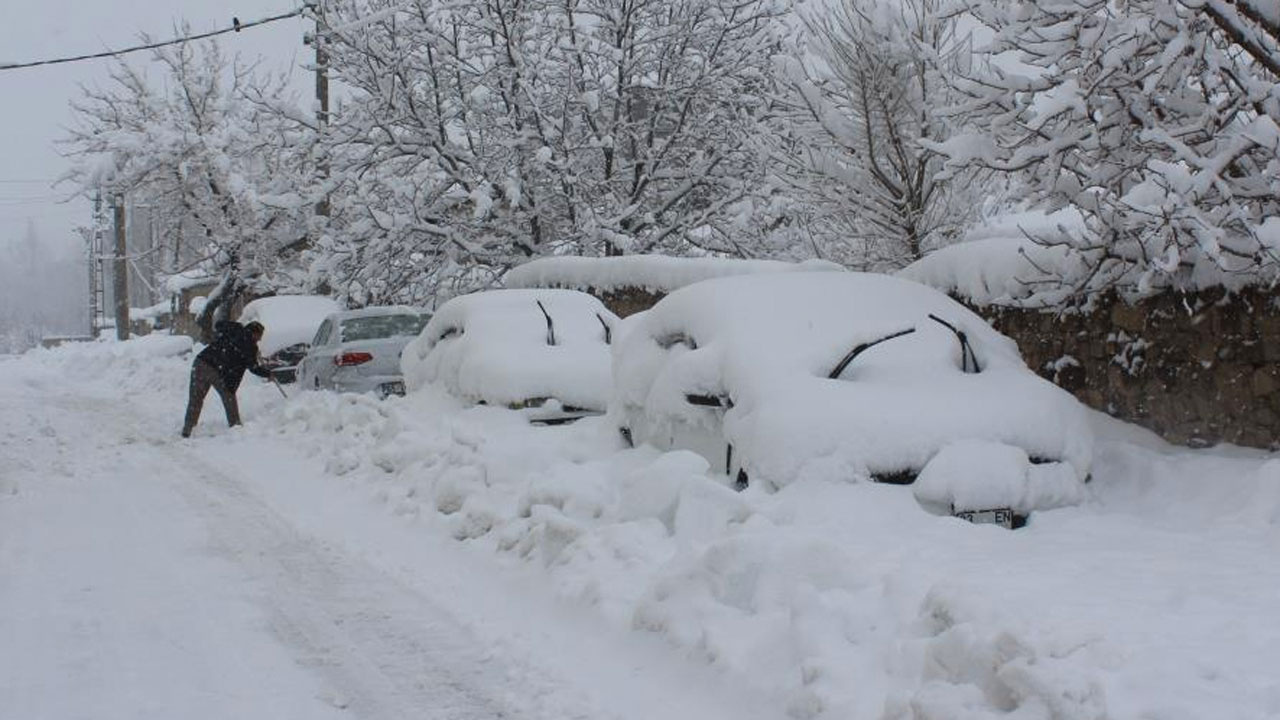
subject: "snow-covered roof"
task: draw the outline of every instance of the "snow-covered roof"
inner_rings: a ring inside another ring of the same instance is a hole
[[[169,276],[164,282],[164,287],[171,293],[178,293],[186,289],[202,285],[214,284],[218,281],[217,277],[208,274],[200,271],[193,270]]]
[[[770,260],[752,260],[703,257],[697,258],[656,255],[629,255],[613,257],[594,257],[564,256],[540,258],[512,269],[504,277],[504,284],[510,288],[556,287],[583,290],[609,291],[624,288],[640,288],[651,291],[666,293],[701,280],[734,275],[796,271],[843,271],[843,266],[825,260],[810,260],[799,263]]]
[[[171,306],[169,300],[165,300],[145,308],[131,307],[129,311],[130,321],[154,319],[171,311]]]

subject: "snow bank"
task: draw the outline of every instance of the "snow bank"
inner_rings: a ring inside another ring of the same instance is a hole
[[[798,271],[842,271],[844,267],[828,261],[810,260],[799,263],[767,260],[752,260],[704,257],[696,258],[655,255],[630,255],[604,258],[568,256],[541,258],[514,268],[505,275],[504,282],[510,288],[556,287],[583,290],[607,291],[630,287],[665,293],[706,279],[736,275]]]
[[[440,307],[420,335],[407,345],[400,361],[410,391],[435,383],[463,400],[504,406],[547,397],[567,406],[604,411],[612,388],[609,343],[618,320],[599,300],[580,291],[554,289],[528,290],[509,289],[475,293],[452,299]],[[547,315],[553,322],[549,330]]]
[[[238,322],[244,323],[255,321],[261,323],[266,330],[259,344],[260,353],[264,356],[269,356],[287,347],[300,343],[310,343],[323,320],[330,314],[341,311],[342,307],[333,299],[320,296],[272,296],[251,301],[242,309]]]
[[[485,407],[462,408],[448,396],[423,392],[387,403],[311,392],[282,407],[277,425],[291,441],[327,457],[331,473],[347,482],[365,483],[390,512],[545,575],[565,600],[626,627],[664,637],[673,647],[785,700],[794,718],[1029,718],[1178,716],[1264,718],[1275,709],[1280,686],[1268,673],[1280,659],[1280,632],[1270,600],[1280,588],[1280,567],[1249,560],[1267,554],[1280,535],[1275,524],[1229,525],[1225,540],[1140,527],[1150,508],[1187,509],[1211,493],[1222,472],[1246,475],[1269,466],[1253,459],[1229,469],[1210,455],[1191,473],[1177,460],[1147,467],[1150,456],[1108,453],[1095,472],[1107,504],[1044,514],[1016,534],[928,514],[905,487],[801,479],[776,493],[732,492],[708,475],[708,462],[692,452],[621,448],[610,424],[594,417],[560,429],[529,427],[516,413]],[[1159,482],[1167,472],[1201,492],[1160,500]],[[1264,481],[1241,481],[1255,502],[1271,497]],[[1155,485],[1139,493],[1124,483],[1147,475]]]
[[[15,361],[14,368],[35,384],[98,383],[101,387],[128,394],[168,392],[180,393],[184,403],[189,370],[194,348],[193,340],[188,336],[154,333],[121,342],[105,337],[95,342],[71,343],[49,349],[35,349]]]

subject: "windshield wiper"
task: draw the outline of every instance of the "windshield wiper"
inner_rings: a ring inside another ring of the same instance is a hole
[[[957,337],[961,345],[962,355],[961,370],[966,373],[977,373],[981,371],[979,364],[971,344],[968,339],[966,333],[956,327],[952,324],[933,314],[928,314],[929,318],[941,324],[951,330]]]
[[[884,342],[913,333],[917,330],[914,327],[899,331],[869,342],[862,343],[856,346],[847,354],[842,359],[828,375],[828,379],[838,379],[839,377],[847,367],[859,354],[874,346]]]
[[[551,317],[539,299],[536,303],[542,312],[546,320],[547,330],[547,344],[550,346],[555,346],[556,344],[553,321]]]
[[[606,344],[611,344],[612,335],[612,331],[609,325],[599,313],[594,314],[604,328],[605,340]]]

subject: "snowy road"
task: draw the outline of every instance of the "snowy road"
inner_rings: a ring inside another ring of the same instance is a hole
[[[1132,428],[1098,420],[1102,441],[1087,504],[1046,513],[1015,534],[928,515],[903,488],[856,482],[799,482],[778,493],[728,491],[694,454],[622,448],[606,422],[537,429],[505,410],[458,408],[426,395],[391,401],[314,392],[283,400],[272,386],[250,381],[240,393],[247,427],[229,432],[213,402],[191,441],[176,438],[190,359],[181,340],[157,337],[145,342],[84,346],[0,360],[0,720],[149,718],[635,720],[981,720],[1280,718],[1280,563],[1280,456],[1241,449],[1190,451],[1165,446]]]
[[[741,697],[700,666],[685,667],[658,644],[608,631],[566,613],[550,599],[469,564],[462,547],[395,552],[423,539],[389,522],[385,512],[311,483],[323,470],[282,444],[224,431],[213,439],[183,443],[174,438],[172,418],[83,386],[11,382],[0,387],[0,635],[0,719],[9,720],[76,718],[528,718],[777,717]]]

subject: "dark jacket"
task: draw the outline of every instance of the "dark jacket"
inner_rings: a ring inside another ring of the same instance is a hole
[[[197,362],[203,362],[215,368],[229,389],[234,392],[238,387],[246,370],[265,378],[270,378],[270,371],[261,365],[257,345],[251,333],[245,326],[235,322],[223,321],[215,325],[215,340],[197,355]]]

